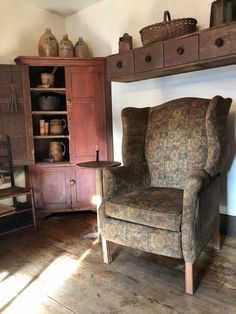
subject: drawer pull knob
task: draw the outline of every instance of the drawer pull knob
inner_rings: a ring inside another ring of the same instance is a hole
[[[184,48],[182,47],[178,47],[177,50],[176,50],[178,55],[182,55],[184,52]]]
[[[152,58],[150,55],[146,55],[148,56],[145,56],[145,60],[147,63],[151,62]]]
[[[75,185],[76,184],[76,180],[72,179],[70,181],[70,185]]]
[[[117,68],[120,69],[122,68],[122,62],[120,61],[118,61],[116,65]]]
[[[222,47],[224,44],[224,40],[221,38],[217,38],[215,41],[215,45],[218,47]]]

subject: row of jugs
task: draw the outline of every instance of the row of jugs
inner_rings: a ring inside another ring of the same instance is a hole
[[[44,33],[40,38],[38,45],[38,50],[39,56],[48,57],[54,56],[65,57],[73,57],[73,56],[82,58],[86,58],[90,57],[90,53],[88,47],[88,45],[84,42],[82,37],[79,37],[79,39],[76,43],[74,47],[73,44],[69,39],[67,34],[64,34],[63,39],[58,43],[56,37],[52,34],[51,29],[47,28]]]

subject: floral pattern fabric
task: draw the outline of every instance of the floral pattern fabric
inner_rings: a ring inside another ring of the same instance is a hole
[[[105,198],[98,212],[100,232],[107,240],[158,254],[182,258],[186,261],[194,262],[196,258],[208,241],[217,225],[219,217],[219,202],[218,198],[219,184],[218,174],[223,167],[227,149],[226,128],[228,113],[232,99],[215,96],[212,100],[199,98],[183,98],[171,101],[156,107],[139,109],[131,108],[125,108],[122,113],[123,130],[124,134],[122,147],[123,151],[124,166],[105,170],[104,175]]]
[[[125,194],[121,196],[115,197],[105,203],[105,214],[110,217],[136,223],[147,226],[179,232],[181,227],[183,204],[183,190],[150,187],[145,189]]]
[[[182,258],[181,241],[181,232],[174,232],[145,226],[131,223],[107,217],[103,223],[103,226],[101,230],[101,235],[106,239],[113,242],[152,253],[178,258]]]

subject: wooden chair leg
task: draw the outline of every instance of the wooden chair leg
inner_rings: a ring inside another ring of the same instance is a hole
[[[221,248],[221,242],[220,227],[220,215],[217,219],[216,227],[214,232],[213,235],[213,246],[216,250],[220,250]]]
[[[185,293],[192,295],[194,294],[196,287],[195,288],[194,264],[190,262],[185,262]]]
[[[35,229],[37,229],[37,220],[36,216],[35,203],[34,194],[32,189],[30,189],[31,202],[32,208],[33,221]]]
[[[109,240],[108,242],[104,237],[101,237],[102,242],[102,246],[103,256],[104,263],[109,264],[112,262],[112,258],[110,246]]]

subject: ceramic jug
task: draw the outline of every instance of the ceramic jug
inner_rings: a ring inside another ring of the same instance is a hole
[[[38,50],[39,56],[48,57],[53,57],[58,56],[58,43],[55,37],[51,32],[51,29],[47,28],[46,28],[45,32],[40,38],[38,45]]]
[[[90,57],[89,48],[88,50],[88,45],[84,42],[82,37],[81,36],[75,45],[75,57],[86,58]]]
[[[59,135],[64,134],[64,130],[66,127],[66,120],[64,119],[51,119],[50,122],[50,134],[53,135]]]
[[[63,160],[64,156],[66,152],[66,148],[64,143],[62,142],[58,142],[54,141],[49,143],[49,158],[54,162],[64,161]]]
[[[67,34],[66,33],[63,37],[63,38],[59,43],[59,56],[62,57],[73,57],[74,55],[74,51],[73,44],[69,39]]]

